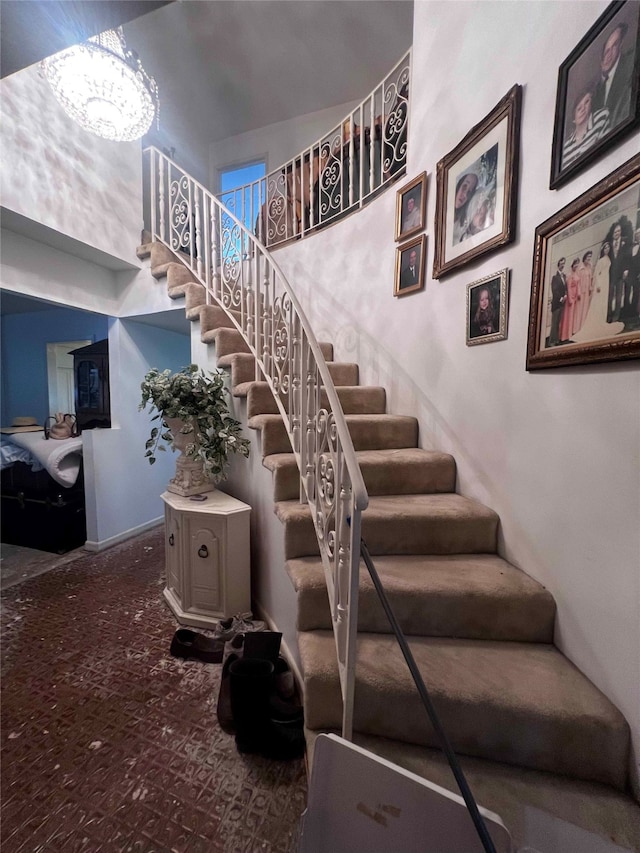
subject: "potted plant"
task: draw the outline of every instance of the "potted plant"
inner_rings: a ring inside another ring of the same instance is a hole
[[[160,371],[154,368],[147,372],[141,385],[142,395],[139,411],[150,405],[151,412],[157,411],[151,421],[162,419],[162,425],[153,427],[145,446],[145,456],[153,465],[158,451],[166,451],[163,441],[182,451],[176,463],[176,476],[169,482],[168,489],[182,495],[189,495],[212,490],[216,483],[224,480],[230,452],[248,457],[251,442],[241,436],[241,424],[229,414],[222,371],[208,375],[194,363],[174,373],[169,370]]]

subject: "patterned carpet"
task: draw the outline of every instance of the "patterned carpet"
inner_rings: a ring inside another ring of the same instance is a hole
[[[215,713],[221,666],[171,658],[168,647],[177,625],[162,599],[163,529],[159,528],[99,554],[86,555],[2,592],[2,773],[1,846],[4,853],[55,853],[135,851],[139,853],[292,853],[306,797],[304,761],[276,762],[237,753],[233,738],[220,730]]]

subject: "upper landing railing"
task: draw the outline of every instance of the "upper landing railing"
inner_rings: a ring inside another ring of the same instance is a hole
[[[411,50],[410,50],[376,88],[336,126],[296,156],[258,181],[220,194],[219,199],[246,227],[257,235],[265,246],[272,248],[293,238],[301,237],[366,204],[382,188],[404,171],[406,159]]]

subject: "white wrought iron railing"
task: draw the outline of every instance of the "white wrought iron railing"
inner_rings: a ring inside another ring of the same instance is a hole
[[[156,148],[146,148],[150,169],[149,220],[152,240],[161,242],[176,252],[206,289],[208,303],[222,306],[237,329],[242,333],[256,359],[256,379],[265,376],[282,415],[301,474],[301,498],[310,505],[328,586],[343,696],[343,737],[352,738],[360,548],[361,514],[368,504],[368,497],[339,399],[323,355],[298,300],[272,257],[253,235],[221,202]],[[323,390],[329,406],[322,405]]]
[[[336,126],[293,158],[258,181],[219,194],[219,198],[226,207],[269,248],[309,233],[364,205],[384,187],[404,171],[406,160],[411,51],[409,51],[375,89]]]

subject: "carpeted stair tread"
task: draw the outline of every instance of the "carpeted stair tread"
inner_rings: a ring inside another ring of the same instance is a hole
[[[418,438],[418,423],[414,417],[382,414],[375,415],[344,415],[355,450],[365,450],[416,447]],[[284,424],[279,415],[265,414],[249,418],[248,427],[262,431],[262,454],[266,456],[276,453],[288,452],[290,445]]]
[[[535,825],[538,835],[543,828],[567,839],[572,846],[562,848],[565,853],[584,853],[584,833],[589,833],[587,849],[613,851],[611,844],[640,853],[640,805],[627,794],[606,785],[468,756],[458,756],[461,766],[477,802],[500,816],[512,836],[514,848],[518,850],[532,840],[532,829]],[[459,795],[459,788],[443,754],[440,750],[357,733],[353,741],[363,748],[431,782]],[[315,744],[319,733],[305,728],[309,773],[312,773]],[[600,838],[602,842],[601,848],[597,847]]]
[[[245,354],[250,353],[250,349],[241,332],[234,328],[219,327],[206,333],[208,340],[202,342],[214,343],[217,363],[219,363],[220,358],[231,354],[240,353]]]
[[[599,782],[623,789],[626,783],[629,727],[618,709],[552,645],[418,637],[407,638],[416,663],[456,752]],[[436,746],[435,737],[396,640],[392,635],[359,633],[355,694],[354,727],[355,731],[426,746]],[[300,632],[299,643],[304,676],[306,726],[312,730],[340,728],[342,709],[333,634],[329,631]]]
[[[201,338],[202,342],[208,342],[205,336],[209,332],[222,327],[227,328],[235,328],[233,322],[230,318],[225,310],[219,305],[211,304],[203,307],[200,312]]]
[[[383,387],[363,386],[337,386],[336,391],[344,414],[383,414],[386,410],[386,393]],[[248,418],[261,414],[278,414],[278,408],[268,383],[258,383],[252,388],[247,396],[247,414]],[[329,410],[329,406],[326,391],[321,389],[321,406]]]
[[[394,612],[404,632],[411,635],[544,643],[552,643],[556,608],[553,597],[542,585],[498,556],[489,554],[457,555],[440,556],[420,555],[382,555],[375,557],[374,563]],[[321,557],[308,556],[286,561],[286,568],[298,597],[297,631],[331,630],[331,616]],[[391,629],[366,568],[361,561],[358,630],[373,633],[390,633]]]
[[[494,511],[477,502],[456,494],[442,494],[371,496],[367,510],[362,513],[362,536],[372,554],[431,554],[496,553],[498,517]],[[318,554],[318,546],[309,506],[293,500],[277,502],[275,506],[276,515],[284,524],[285,559]]]
[[[455,491],[456,468],[454,458],[449,454],[417,448],[399,448],[355,451],[369,495],[409,494],[451,492]],[[275,501],[294,499],[299,495],[299,473],[294,454],[284,452],[263,457],[263,465],[273,472],[274,496]]]
[[[177,257],[167,246],[159,242],[153,242],[150,247],[150,254],[149,252],[151,275],[157,279],[164,277],[166,275],[170,265],[174,264],[182,266]]]
[[[256,378],[256,360],[252,353],[236,353],[225,355],[217,360],[217,367],[230,369],[231,375],[231,383],[234,394],[236,386],[242,383],[254,381]]]

